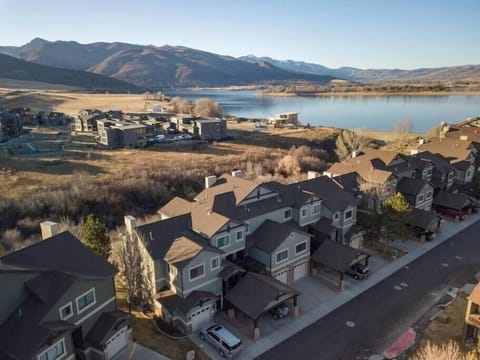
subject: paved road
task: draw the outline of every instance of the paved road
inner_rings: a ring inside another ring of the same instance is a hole
[[[369,355],[380,353],[437,301],[448,287],[461,287],[467,282],[473,282],[473,276],[480,271],[480,222],[477,222],[416,260],[407,267],[399,271],[313,324],[258,357],[258,359],[298,359],[335,360],[368,359]],[[355,324],[352,328],[345,324],[350,321]]]

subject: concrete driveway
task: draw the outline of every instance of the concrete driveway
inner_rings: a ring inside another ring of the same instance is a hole
[[[132,344],[123,350],[112,359],[116,360],[171,360],[167,357],[136,343]]]

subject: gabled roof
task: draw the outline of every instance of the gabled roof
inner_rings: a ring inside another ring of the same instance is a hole
[[[333,212],[343,210],[350,206],[354,206],[357,204],[357,200],[353,195],[346,191],[336,182],[332,179],[326,176],[321,176],[316,178],[300,182],[295,184],[299,189],[305,190],[314,194],[323,200],[322,206],[326,207]]]
[[[111,312],[104,312],[98,319],[92,327],[86,337],[87,342],[94,347],[103,351],[105,342],[119,329],[121,328],[120,325],[130,322],[130,316],[126,313],[122,311],[113,311]]]
[[[348,163],[336,163],[331,166],[327,171],[334,176],[342,175],[350,173],[355,172],[364,180],[370,183],[377,184],[382,184],[389,180],[390,177],[393,176],[393,171],[389,170],[386,166],[384,166],[383,162],[379,163],[377,161],[367,158],[361,160],[361,157],[352,159],[352,160],[356,160]]]
[[[311,259],[328,267],[332,269],[336,270],[340,272],[344,272],[351,266],[353,262],[364,254],[362,251],[353,248],[349,246],[343,245],[330,240],[325,240],[316,251],[312,254]]]
[[[388,166],[398,157],[401,156],[398,152],[378,149],[366,149],[363,151],[363,155],[358,156],[360,157],[364,157],[372,159],[376,158],[382,160],[385,165]]]
[[[326,235],[330,236],[333,232],[337,230],[335,226],[332,225],[332,220],[326,218],[322,218],[316,222],[313,226],[314,229],[319,232]]]
[[[424,144],[420,145],[420,149],[424,151],[429,151],[432,153],[437,153],[441,154],[445,157],[452,163],[459,161],[466,160],[471,154],[470,148],[472,145],[472,141],[467,141],[455,139],[447,138],[440,138],[437,137],[430,139],[430,141]]]
[[[467,171],[470,167],[474,167],[474,166],[470,161],[464,160],[462,161],[460,161],[453,164],[453,167],[461,171]]]
[[[351,172],[345,174],[333,177],[333,181],[334,179],[343,189],[347,191],[353,195],[355,195],[359,193],[360,184],[359,183],[359,174],[356,172]]]
[[[400,193],[405,194],[412,195],[416,196],[417,195],[423,191],[425,187],[427,187],[431,188],[431,185],[426,181],[418,179],[406,177],[402,177],[399,182],[397,189]]]
[[[425,230],[429,230],[433,225],[437,225],[440,218],[438,215],[436,215],[430,211],[423,210],[421,209],[413,208],[411,216],[409,218],[408,224],[414,227],[418,227]]]
[[[264,312],[278,304],[294,296],[299,295],[299,292],[286,285],[270,276],[247,272],[231,290],[226,294],[225,299],[249,317],[253,319],[258,319]]]
[[[28,294],[24,301],[18,306],[0,326],[0,359],[8,358],[7,354],[14,355],[12,359],[32,359],[37,351],[45,344],[52,335],[61,333],[66,330],[72,330],[75,326],[65,321],[44,322],[45,317],[72,285],[76,279],[72,276],[61,272],[45,272],[29,281],[25,284],[28,290]]]
[[[164,257],[164,260],[171,264],[175,265],[177,268],[181,268],[188,263],[200,253],[204,249],[201,245],[191,240],[184,236],[180,236],[174,240]]]
[[[209,188],[205,189],[193,199],[196,201],[203,202],[211,202],[216,195],[232,191],[234,195],[235,201],[236,206],[247,196],[256,189],[259,185],[252,181],[246,180],[242,178],[229,175],[230,174],[224,174],[218,178],[214,185]]]
[[[271,220],[265,220],[255,232],[247,237],[247,243],[250,247],[254,247],[262,250],[267,253],[271,253],[279,247],[289,236],[293,232],[295,232],[306,235],[311,236],[311,235],[300,230],[296,224],[292,222],[282,223],[278,223]]]
[[[440,206],[457,210],[461,210],[470,204],[471,202],[468,195],[462,193],[454,194],[449,192],[441,191],[434,197],[433,205]]]
[[[0,268],[0,272],[8,270],[7,266],[21,268],[38,271],[59,271],[84,277],[109,277],[114,275],[118,271],[104,258],[96,254],[88,248],[79,240],[69,232],[63,232],[46,239],[38,242],[30,246],[9,254],[1,258]]]
[[[165,215],[169,217],[174,217],[180,215],[188,214],[192,209],[195,204],[189,201],[182,198],[176,196],[161,208],[158,212]]]
[[[447,158],[442,155],[438,153],[433,154],[432,152],[428,151],[423,151],[419,153],[414,155],[414,158],[419,159],[420,159],[431,162],[436,170],[440,172],[445,174],[451,171],[453,171],[453,168]]]

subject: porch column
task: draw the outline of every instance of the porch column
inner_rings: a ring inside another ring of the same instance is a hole
[[[259,339],[260,337],[260,330],[258,324],[258,317],[257,319],[253,319],[253,323],[254,327],[253,332],[253,340],[255,341]]]
[[[340,274],[339,289],[342,291],[344,288],[344,274],[343,272],[339,272]]]
[[[296,318],[300,315],[300,311],[298,303],[298,295],[295,295],[293,299],[293,314],[294,318]]]
[[[235,309],[231,308],[232,309],[228,309],[227,314],[229,321],[231,321],[235,320]]]

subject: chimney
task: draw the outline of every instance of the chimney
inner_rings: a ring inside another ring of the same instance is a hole
[[[60,233],[60,229],[59,224],[51,221],[47,221],[40,223],[40,225],[42,238],[43,240],[51,237],[59,233]]]
[[[307,178],[308,180],[316,178],[320,176],[319,172],[315,171],[308,171],[307,174]]]
[[[417,149],[411,149],[410,151],[410,155],[415,155],[419,153],[419,150]]]
[[[355,150],[356,151],[352,151],[351,156],[352,158],[356,158],[359,154],[359,151]]]
[[[236,171],[232,171],[231,176],[234,177],[242,178],[243,176],[243,171],[241,170],[234,170]]]
[[[128,233],[128,234],[133,235],[133,232],[136,227],[136,218],[130,215],[128,215],[124,217],[125,226]]]
[[[426,143],[424,142],[426,142],[424,138],[420,138],[418,141],[419,145],[422,145]]]
[[[461,141],[467,141],[468,140],[468,136],[466,135],[461,135],[460,138]]]
[[[206,177],[205,178],[205,189],[207,189],[211,187],[216,183],[217,179],[217,177],[215,176],[208,176]]]

